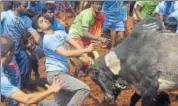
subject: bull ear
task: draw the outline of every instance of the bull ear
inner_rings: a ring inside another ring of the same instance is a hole
[[[119,75],[120,70],[121,68],[120,64],[120,60],[114,51],[110,51],[105,57],[105,61],[106,65],[114,75]]]

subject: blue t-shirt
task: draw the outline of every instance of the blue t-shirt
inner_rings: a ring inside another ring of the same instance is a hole
[[[25,31],[27,31],[31,33],[33,33],[35,31],[32,27],[31,23],[31,19],[27,16],[18,16],[11,10],[7,11],[5,11],[1,12],[1,36],[7,36],[11,38],[12,38],[12,39],[15,43],[15,51],[16,53],[20,50],[19,49],[20,40],[23,35]]]
[[[44,6],[44,4],[42,0],[40,0],[38,4],[34,6],[32,6],[30,1],[28,1],[28,4],[27,9],[30,9],[38,13],[42,13],[42,9]]]
[[[15,93],[18,89],[18,88],[14,86],[10,83],[8,79],[4,73],[3,67],[1,65],[0,69],[1,67],[1,94],[6,97],[9,97],[13,95],[13,93]]]
[[[52,30],[54,31],[58,30],[62,30],[65,31],[65,29],[63,25],[61,23],[59,19],[55,18],[54,19],[52,23]]]
[[[32,26],[32,21],[28,16],[24,15],[20,17],[22,18],[20,19],[24,20],[22,21],[28,33],[29,31],[31,33],[36,31]]]
[[[164,18],[166,18],[173,12],[177,10],[178,10],[178,1],[162,1],[162,2],[158,4],[155,10],[155,13],[157,13],[162,16],[164,16]]]
[[[169,17],[175,17],[177,20],[178,22],[178,10],[175,11],[168,16]],[[178,33],[178,26],[177,28],[176,33]],[[176,24],[178,25],[178,23]]]
[[[124,6],[123,0],[119,1],[108,1],[104,2],[103,12],[104,14],[105,21],[115,22],[122,21],[126,21],[127,19],[127,8],[125,7]]]
[[[69,73],[69,66],[67,60],[67,58],[66,57],[61,55],[56,52],[56,50],[59,46],[60,47],[66,48],[66,41],[69,40],[68,36],[65,31],[59,30],[57,31],[53,31],[55,32],[51,35],[49,35],[45,34],[43,40],[43,50],[46,58],[45,67],[46,65],[46,70],[47,72],[56,71],[61,71],[67,73]]]

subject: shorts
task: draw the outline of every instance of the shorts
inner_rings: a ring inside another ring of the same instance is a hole
[[[112,22],[108,20],[105,20],[104,23],[102,30],[105,31],[107,31],[109,29],[113,31],[115,31],[124,32],[125,30],[125,22],[124,21]]]

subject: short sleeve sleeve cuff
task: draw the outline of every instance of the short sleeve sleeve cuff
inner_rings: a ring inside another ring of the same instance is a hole
[[[12,96],[18,89],[18,88],[12,85],[9,81],[6,76],[2,76],[1,74],[1,82],[2,80],[1,85],[1,92],[3,96],[8,97]]]

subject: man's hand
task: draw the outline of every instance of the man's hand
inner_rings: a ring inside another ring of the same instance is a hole
[[[62,88],[62,84],[63,82],[61,80],[57,79],[58,80],[53,79],[53,82],[51,86],[49,86],[47,85],[48,90],[53,91],[51,92],[56,93]]]
[[[94,60],[90,57],[88,55],[84,55],[80,57],[79,56],[79,60],[83,62],[84,64],[89,65],[93,65],[94,64]]]
[[[92,52],[94,49],[93,44],[91,44],[86,48],[88,52]]]
[[[93,65],[94,64],[94,60],[90,57],[88,57],[89,61],[89,65]]]
[[[98,37],[98,40],[104,43],[105,43],[109,40],[106,38],[102,37]]]

